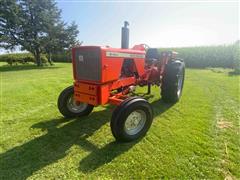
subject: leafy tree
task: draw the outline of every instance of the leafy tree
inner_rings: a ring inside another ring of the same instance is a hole
[[[48,61],[51,65],[52,64],[52,60],[51,58],[53,53],[64,52],[64,50],[69,49],[73,46],[79,44],[79,41],[76,39],[79,32],[78,30],[78,26],[74,23],[76,22],[72,22],[72,24],[68,26],[67,26],[63,23],[61,23],[48,29],[48,37],[47,35],[46,40],[47,44],[44,47],[45,52],[48,56]]]
[[[41,53],[47,53],[48,55],[54,52],[70,46],[70,44],[75,43],[78,32],[76,24],[68,26],[62,22],[60,17],[61,11],[57,8],[56,3],[52,0],[0,0],[0,46],[6,49],[13,49],[17,46],[20,46],[22,50],[26,50],[32,53],[36,60],[37,65],[41,67],[42,63],[40,57]]]
[[[61,24],[54,25],[48,28],[47,32],[48,34],[49,35],[44,38],[45,45],[44,43],[44,54],[45,52],[48,56],[48,61],[52,66],[52,61],[51,59],[52,53],[57,52],[62,50],[63,44],[61,42],[63,37],[64,31],[64,25],[63,23],[59,23]]]

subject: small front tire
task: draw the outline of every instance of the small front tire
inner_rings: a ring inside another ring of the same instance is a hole
[[[60,93],[58,100],[58,108],[60,112],[63,116],[67,118],[80,117],[85,116],[91,113],[94,107],[95,106],[86,103],[80,102],[76,102],[74,99],[74,88],[73,86],[69,86]]]
[[[111,122],[111,127],[112,133],[115,138],[117,141],[126,142],[137,140],[145,135],[149,129],[152,123],[153,117],[153,113],[151,105],[144,99],[136,97],[131,97],[122,102],[114,111],[112,115]]]

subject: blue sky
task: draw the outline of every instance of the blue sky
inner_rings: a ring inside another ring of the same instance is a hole
[[[227,1],[223,2],[174,2],[170,3],[166,2],[97,2],[91,2],[74,0],[70,1],[64,0],[58,0],[57,3],[58,7],[62,10],[62,17],[65,22],[75,21],[79,27],[79,40],[84,42],[84,45],[109,45],[113,47],[120,47],[120,39],[121,31],[120,29],[126,19],[130,24],[130,46],[141,43],[145,43],[152,47],[167,47],[190,46],[206,45],[225,44],[231,43],[239,39],[239,17],[238,2]]]

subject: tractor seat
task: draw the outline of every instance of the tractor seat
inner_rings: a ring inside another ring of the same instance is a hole
[[[147,60],[153,59],[160,60],[161,55],[160,54],[160,53],[157,48],[149,48],[146,53],[146,60]]]
[[[157,48],[149,48],[146,53],[146,57],[145,59],[146,63],[150,65],[151,64],[156,62],[160,60],[161,56],[160,53]]]

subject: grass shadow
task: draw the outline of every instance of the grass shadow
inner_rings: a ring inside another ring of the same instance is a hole
[[[37,65],[33,64],[25,64],[23,65],[14,65],[12,66],[8,65],[4,65],[0,66],[0,70],[1,72],[16,71],[30,70],[37,69],[41,70],[48,69],[54,69],[59,68],[61,67],[53,66],[44,66],[38,67]]]
[[[0,155],[0,179],[26,179],[35,172],[63,158],[67,155],[67,151],[74,145],[78,145],[82,148],[91,152],[88,156],[81,160],[79,170],[85,173],[90,172],[98,168],[104,164],[108,163],[121,154],[127,151],[139,141],[128,143],[123,143],[111,142],[102,148],[99,148],[87,140],[88,137],[93,135],[101,126],[108,122],[113,106],[107,106],[105,110],[92,112],[88,117],[84,117],[80,119],[65,119],[63,118],[53,119],[35,124],[32,127],[48,132],[21,145],[15,147],[1,154]],[[152,103],[155,117],[156,116],[166,111],[171,105],[163,103],[161,99]]]
[[[89,155],[80,161],[79,170],[80,171],[84,173],[88,173],[93,171],[105,164],[107,164],[109,163],[117,157],[130,149],[141,140],[137,140],[139,141],[135,141],[127,143],[120,143],[115,141],[110,143],[106,145],[102,148],[93,150]]]
[[[48,131],[45,135],[35,138],[19,146],[17,146],[1,154],[0,155],[0,179],[25,179],[32,175],[35,172],[41,169],[46,166],[58,161],[66,156],[67,152],[74,144],[78,144],[83,148],[92,151],[96,149],[95,145],[85,139],[90,136],[103,125],[108,122],[111,107],[107,107],[104,111],[93,112],[90,116],[79,119],[71,119],[67,120],[63,118],[56,119],[52,119],[48,121],[41,122],[32,126],[32,128],[39,128],[44,131]]]
[[[88,156],[81,160],[79,167],[79,170],[85,173],[91,172],[95,170],[103,165],[108,163],[110,162],[118,156],[127,151],[140,141],[140,140],[132,142],[128,143],[125,143],[111,142],[100,149],[93,149],[93,150]],[[151,103],[152,106],[154,111],[154,117],[155,117],[163,113],[175,104],[168,104],[164,103],[162,99],[161,99]],[[152,97],[150,96],[146,96],[150,98]]]

